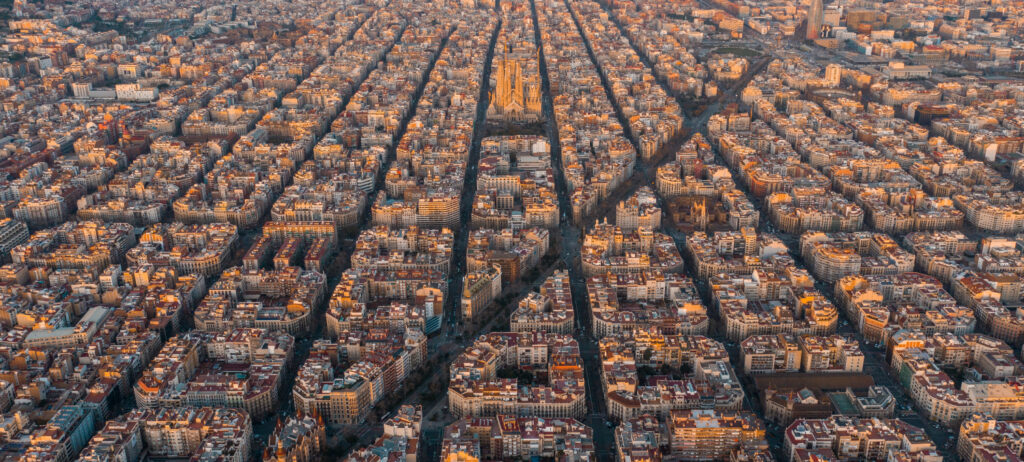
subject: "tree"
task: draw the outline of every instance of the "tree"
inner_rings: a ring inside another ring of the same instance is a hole
[[[640,384],[646,384],[646,380],[648,376],[654,375],[658,372],[651,367],[646,365],[638,368],[637,371]]]
[[[682,363],[679,369],[680,373],[684,376],[691,374],[693,371],[693,366],[688,363]]]
[[[535,375],[531,371],[513,367],[505,367],[497,370],[497,377],[504,379],[517,379],[519,385],[532,385],[536,379]]]

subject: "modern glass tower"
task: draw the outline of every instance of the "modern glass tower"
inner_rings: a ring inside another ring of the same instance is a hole
[[[807,19],[806,40],[813,40],[819,38],[823,20],[823,0],[811,0],[811,4],[808,11]]]

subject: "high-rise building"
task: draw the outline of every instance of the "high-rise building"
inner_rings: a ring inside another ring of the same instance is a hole
[[[814,40],[819,38],[823,20],[823,0],[812,0],[807,14],[807,19],[806,40]]]
[[[0,219],[0,261],[5,263],[10,260],[10,251],[15,247],[26,242],[30,237],[29,230],[25,223],[8,218]]]
[[[834,63],[830,63],[826,68],[825,75],[825,79],[829,84],[831,86],[835,87],[840,85],[842,74],[842,66]]]

